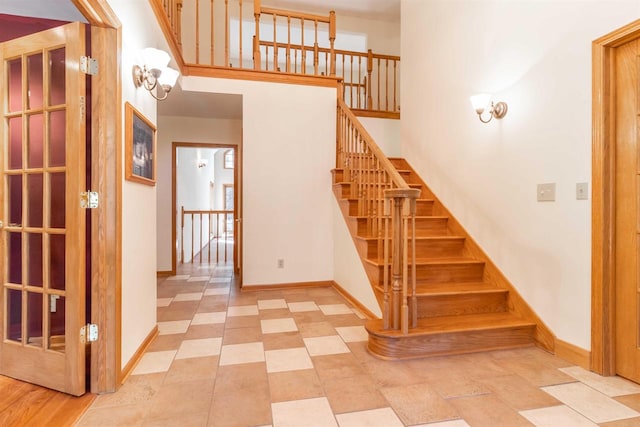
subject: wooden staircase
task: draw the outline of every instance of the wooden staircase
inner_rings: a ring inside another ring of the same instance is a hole
[[[553,352],[555,339],[553,335],[518,294],[513,287],[434,195],[404,159],[390,159],[392,164],[410,187],[420,189],[422,194],[417,201],[415,242],[416,260],[416,288],[418,324],[405,335],[401,330],[384,329],[382,319],[370,320],[366,327],[369,334],[368,348],[373,354],[386,359],[404,359],[428,356],[455,354],[536,345]],[[383,300],[383,266],[381,262],[381,234],[373,235],[367,225],[368,217],[358,216],[358,204],[354,187],[342,169],[333,169],[333,189],[380,306]]]

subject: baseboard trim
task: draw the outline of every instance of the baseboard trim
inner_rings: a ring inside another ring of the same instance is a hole
[[[565,360],[590,371],[591,352],[562,340],[556,338],[555,343],[555,355]]]
[[[240,292],[253,292],[257,291],[291,289],[309,288],[322,287],[333,287],[335,282],[331,281],[316,281],[312,282],[295,282],[291,283],[271,284],[253,285],[247,284],[243,284]]]
[[[168,277],[174,275],[174,273],[173,272],[169,270],[170,271],[157,271],[157,277],[159,278],[164,277]]]
[[[360,311],[364,315],[370,320],[373,319],[378,319],[379,317],[372,312],[336,282],[334,280],[333,286],[336,291]]]
[[[127,364],[120,373],[119,384],[123,384],[129,376],[153,341],[158,335],[159,331],[157,325],[151,330],[151,331]]]

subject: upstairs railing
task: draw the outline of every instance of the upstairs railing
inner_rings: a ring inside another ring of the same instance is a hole
[[[357,215],[366,219],[366,232],[368,236],[378,238],[378,264],[382,267],[383,281],[383,323],[385,329],[401,330],[405,335],[409,329],[417,326],[415,226],[416,202],[421,190],[410,188],[389,160],[382,152],[344,101],[338,97],[337,118],[337,143],[336,152],[337,168],[342,169],[345,181],[351,182],[351,195],[357,197]]]
[[[336,15],[331,11],[327,16],[263,7],[261,0],[149,0],[171,45],[175,45],[174,54],[179,55],[184,74],[189,72],[183,68],[196,67],[200,73],[203,69],[224,70],[236,69],[259,71],[286,75],[340,78],[343,84],[343,100],[359,115],[377,115],[398,118],[400,109],[399,87],[400,57],[373,53],[335,49],[336,33]]]
[[[210,264],[214,258],[216,263],[225,262],[233,255],[229,253],[233,246],[234,210],[185,210],[183,205],[181,209],[180,236],[180,257],[181,263],[187,262],[194,263],[195,259],[199,257],[199,263],[203,263],[204,252],[206,252],[206,262]],[[190,249],[190,253],[185,253],[185,240]]]

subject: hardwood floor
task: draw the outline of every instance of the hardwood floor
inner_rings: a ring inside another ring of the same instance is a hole
[[[10,427],[17,426],[72,426],[92,403],[96,396],[88,393],[80,397],[76,397],[13,379],[8,377],[0,376],[0,426]]]

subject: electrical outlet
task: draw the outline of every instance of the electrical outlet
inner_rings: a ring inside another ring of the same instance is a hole
[[[556,183],[550,183],[546,184],[537,184],[537,202],[546,201],[555,201],[555,197]]]
[[[588,200],[589,196],[588,191],[588,183],[577,183],[576,186],[576,200]]]
[[[284,259],[278,259],[277,262],[277,268],[282,269],[284,268]]]

